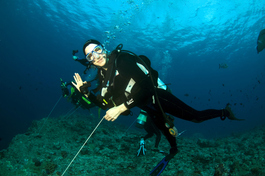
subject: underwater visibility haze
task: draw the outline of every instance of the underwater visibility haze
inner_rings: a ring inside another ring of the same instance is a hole
[[[191,0],[126,0],[105,0],[101,1],[91,0],[60,0],[56,1],[48,0],[1,0],[0,5],[0,60],[1,84],[0,91],[1,95],[0,108],[1,119],[0,126],[0,149],[6,149],[17,134],[25,133],[32,123],[41,120],[46,117],[53,119],[66,115],[73,106],[69,101],[61,97],[60,78],[65,81],[73,80],[73,73],[82,73],[86,68],[72,59],[72,50],[79,50],[76,56],[84,57],[82,50],[83,44],[89,39],[93,38],[103,43],[108,50],[113,50],[118,44],[122,43],[125,50],[129,50],[139,55],[145,55],[152,61],[152,67],[159,72],[159,76],[170,88],[173,94],[186,103],[198,110],[224,108],[229,103],[236,117],[245,120],[241,121],[222,121],[218,118],[198,124],[175,118],[174,122],[179,131],[187,130],[182,137],[198,137],[208,139],[213,139],[221,137],[230,137],[234,134],[246,133],[257,127],[264,127],[265,121],[265,50],[257,52],[257,41],[261,30],[265,29],[265,1],[247,0],[207,0],[203,1]],[[107,126],[121,124],[128,128],[137,117],[139,109],[134,108],[134,116],[120,117],[114,122],[107,122]],[[78,109],[76,113],[92,118],[98,118],[98,110],[96,108],[89,110]],[[133,126],[128,132],[136,130]],[[101,117],[105,113],[101,111]],[[117,134],[113,132],[109,136]]]

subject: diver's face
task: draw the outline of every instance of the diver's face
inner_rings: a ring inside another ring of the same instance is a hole
[[[106,53],[104,52],[100,53],[102,54],[97,54],[98,57],[95,57],[92,62],[93,64],[94,65],[99,67],[103,67],[106,63]],[[89,44],[85,49],[86,56],[88,53],[91,53],[97,45],[98,44]]]

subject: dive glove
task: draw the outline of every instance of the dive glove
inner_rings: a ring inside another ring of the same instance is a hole
[[[77,60],[78,58],[78,56],[73,56],[73,60]]]
[[[89,82],[87,82],[83,84],[80,88],[80,92],[83,94],[88,94],[89,92],[88,87],[91,87],[91,83]]]

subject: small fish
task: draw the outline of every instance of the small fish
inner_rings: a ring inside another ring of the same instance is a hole
[[[187,94],[185,94],[183,95],[188,97],[189,95],[190,94],[185,93]]]
[[[219,69],[222,68],[224,69],[228,68],[228,65],[224,63],[220,63],[222,64],[219,64]]]
[[[183,130],[185,131],[180,132],[177,137],[182,135],[183,133],[187,131],[188,130]]]
[[[260,51],[261,52],[265,47],[265,29],[264,29],[260,31],[257,42],[257,47],[256,47],[258,55]]]

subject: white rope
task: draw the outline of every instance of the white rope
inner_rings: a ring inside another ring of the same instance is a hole
[[[81,106],[80,106],[77,108],[73,107],[76,109],[72,112],[66,117],[63,119],[67,119],[69,117],[78,110]],[[73,110],[72,108],[71,110]]]
[[[74,107],[70,109],[62,118],[64,118],[68,117],[68,114],[73,111],[76,107]]]
[[[130,126],[125,132],[126,133],[132,126],[136,121],[138,119],[136,118],[132,124]]]
[[[40,132],[44,126],[46,122],[55,108],[61,99],[62,98],[62,94],[56,103],[53,108],[50,112],[48,116],[44,122],[42,126],[38,132],[39,134]]]
[[[80,152],[86,144],[96,130],[103,120],[105,118],[103,117],[98,124],[94,129],[90,135],[86,140],[82,146],[74,157],[65,170],[61,176],[63,176],[66,172],[70,166],[76,158]]]

